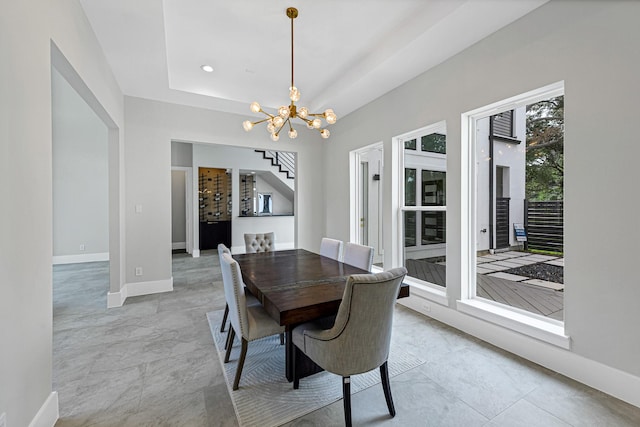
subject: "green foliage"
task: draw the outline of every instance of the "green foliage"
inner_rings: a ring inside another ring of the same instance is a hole
[[[527,106],[527,116],[526,125],[527,129],[526,150],[526,197],[531,201],[563,200],[564,154],[563,146],[564,134],[564,97],[560,96],[532,104]]]

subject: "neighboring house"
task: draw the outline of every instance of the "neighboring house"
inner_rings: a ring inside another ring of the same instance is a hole
[[[524,224],[524,208],[526,173],[526,115],[525,106],[517,109],[504,112],[479,121],[476,130],[477,200],[477,250],[482,251],[507,249],[518,245],[514,235],[514,223]]]

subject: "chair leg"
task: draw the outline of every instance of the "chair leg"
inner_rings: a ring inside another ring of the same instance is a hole
[[[230,326],[229,334],[229,338],[225,356],[224,363],[228,363],[232,347],[232,343],[235,336],[235,332],[233,328],[233,327]]]
[[[221,334],[223,332],[224,332],[225,327],[229,311],[229,307],[228,304],[226,304],[220,329]]]
[[[247,350],[248,342],[243,336],[241,346],[241,352],[237,368],[234,382],[233,386],[233,390],[237,390],[239,386],[239,383],[245,360]]]
[[[348,376],[342,378],[343,382],[343,403],[344,407],[345,425],[347,427],[351,427],[352,424],[351,419],[351,414],[350,391],[350,377]]]
[[[393,402],[391,393],[387,361],[385,361],[380,367],[381,380],[388,409],[391,417],[395,417],[396,413]]]
[[[230,326],[227,335],[224,349],[227,350],[227,349],[230,345],[232,346],[231,332],[233,329],[230,324]]]
[[[284,333],[281,333],[280,336],[280,345],[284,345],[285,342]]]

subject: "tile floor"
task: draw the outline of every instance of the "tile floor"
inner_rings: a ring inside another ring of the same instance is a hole
[[[122,308],[105,309],[108,278],[108,263],[54,266],[54,390],[59,392],[60,418],[55,427],[90,426],[96,427],[159,426],[236,426],[237,422],[220,364],[214,352],[205,312],[225,308],[217,255],[206,251],[202,257],[194,259],[183,255],[173,255],[174,292],[129,298]],[[390,380],[398,416],[389,419],[381,387],[373,387],[353,395],[353,425],[444,426],[640,426],[640,409],[519,358],[436,321],[399,306],[394,321],[393,343],[421,357],[427,363]],[[343,424],[342,401],[333,404],[291,422],[287,426],[338,426]]]

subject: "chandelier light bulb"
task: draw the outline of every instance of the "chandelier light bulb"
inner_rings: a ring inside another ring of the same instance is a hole
[[[258,102],[254,102],[250,104],[250,109],[253,113],[257,113],[260,112],[261,108],[260,104]]]
[[[292,101],[296,102],[300,100],[301,95],[299,91],[296,87],[290,87],[289,97]]]
[[[286,119],[288,116],[289,118],[289,107],[287,106],[281,106],[278,110],[278,115],[284,119]]]
[[[279,134],[277,133],[272,133],[271,136],[272,141],[276,142],[277,141],[279,140]]]
[[[267,126],[267,131],[272,134],[273,133],[275,132],[275,127],[272,121],[269,121],[268,125]]]
[[[328,124],[335,124],[337,120],[337,116],[335,114],[332,109],[326,109],[324,113],[325,118]]]
[[[298,117],[299,117],[302,119],[306,119],[309,113],[307,108],[305,107],[301,107],[297,112]]]
[[[273,118],[273,122],[274,126],[278,128],[282,126],[284,122],[284,119],[280,116],[276,116]]]
[[[297,136],[297,131],[293,128],[289,130],[288,134],[290,139],[295,139]]]
[[[249,132],[253,127],[253,123],[250,121],[248,120],[243,122],[243,127],[245,131]]]
[[[314,129],[318,129],[320,128],[322,124],[321,120],[322,119],[316,118],[312,121],[312,125]]]
[[[330,134],[329,130],[327,129],[323,129],[320,131],[321,137],[325,139],[329,138]]]

